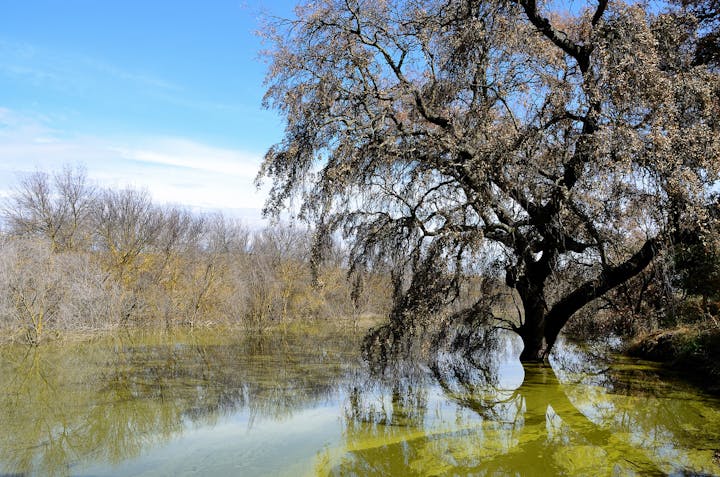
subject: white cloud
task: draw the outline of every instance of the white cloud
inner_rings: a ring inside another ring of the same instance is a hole
[[[52,128],[47,118],[20,114],[0,107],[0,195],[4,195],[20,175],[37,170],[54,171],[66,164],[82,164],[87,168],[89,177],[104,186],[147,188],[155,200],[161,203],[175,203],[202,210],[222,210],[229,214],[241,217],[251,223],[260,223],[260,211],[266,194],[262,191],[257,191],[253,183],[261,161],[261,156],[234,149],[220,148],[183,138],[163,137],[137,137],[120,139],[88,136],[73,136]]]

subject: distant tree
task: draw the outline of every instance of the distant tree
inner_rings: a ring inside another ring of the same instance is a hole
[[[152,203],[150,196],[147,192],[133,189],[115,190],[110,189],[102,191],[95,202],[92,212],[92,224],[94,235],[95,248],[103,253],[106,268],[112,271],[120,279],[137,267],[136,259],[144,252],[150,251],[156,244],[164,225],[162,211]]]
[[[96,192],[95,188],[88,183],[85,168],[66,166],[62,170],[52,175],[38,171],[21,179],[18,186],[5,203],[2,210],[9,232],[15,235],[41,237],[49,240],[55,251],[74,250],[87,244],[89,239],[89,216]]]
[[[433,315],[456,298],[464,278],[477,272],[478,255],[495,256],[494,266],[519,296],[522,312],[517,320],[504,322],[525,342],[521,360],[545,360],[562,328],[577,310],[642,271],[667,244],[708,219],[704,205],[710,189],[717,184],[720,161],[720,76],[703,65],[693,65],[696,27],[679,13],[654,15],[643,6],[601,0],[576,13],[552,11],[532,0],[387,0],[319,0],[299,5],[295,20],[277,21],[264,30],[271,43],[265,105],[279,111],[287,122],[283,140],[268,151],[259,177],[273,180],[265,212],[276,215],[295,198],[300,198],[299,216],[315,223],[318,244],[340,229],[351,246],[353,268],[388,262],[395,265],[396,308],[392,315],[394,327],[407,328],[418,310]],[[573,282],[558,282],[561,276],[573,276]]]

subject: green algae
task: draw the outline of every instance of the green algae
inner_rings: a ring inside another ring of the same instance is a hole
[[[480,369],[462,362],[431,368],[419,364],[412,371],[378,377],[369,374],[359,357],[360,335],[330,328],[306,327],[254,333],[240,330],[210,330],[122,333],[91,341],[38,346],[0,345],[0,474],[53,475],[489,475],[720,475],[720,402],[650,364],[626,359],[602,359],[565,343],[552,366],[522,366],[512,359]]]

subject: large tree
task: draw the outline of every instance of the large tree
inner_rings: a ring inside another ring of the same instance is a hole
[[[268,150],[260,176],[273,180],[266,212],[277,213],[299,198],[301,216],[316,223],[319,241],[340,229],[351,245],[353,266],[390,261],[412,276],[398,281],[397,305],[432,313],[455,298],[462,278],[477,273],[477,263],[493,263],[520,299],[522,314],[509,326],[520,335],[525,345],[521,360],[545,360],[563,326],[577,310],[643,270],[666,244],[707,221],[704,205],[719,176],[720,77],[692,59],[697,36],[692,19],[681,13],[652,14],[642,6],[602,0],[572,11],[559,11],[532,0],[317,0],[297,7],[295,19],[274,22],[264,30],[271,41],[266,105],[278,110],[288,123],[282,141]]]

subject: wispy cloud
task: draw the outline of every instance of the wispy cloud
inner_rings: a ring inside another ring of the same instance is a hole
[[[111,82],[121,82],[135,87],[153,89],[162,92],[173,92],[182,91],[182,86],[147,72],[135,71],[92,57],[64,51],[60,51],[24,43],[0,39],[0,74],[11,77],[28,80],[34,84],[61,90],[78,90],[94,84],[107,84]]]
[[[179,138],[154,138],[137,145],[133,148],[121,148],[116,151],[124,157],[146,163],[181,168],[247,177],[254,177],[258,168],[258,158],[240,151],[209,146],[185,139]]]
[[[265,193],[256,190],[253,182],[261,160],[259,156],[239,150],[216,147],[183,138],[165,137],[131,137],[123,139],[72,135],[53,128],[47,117],[25,115],[0,107],[0,195],[6,194],[16,176],[39,169],[47,171],[57,170],[64,164],[85,164],[90,178],[106,186],[147,188],[158,202],[180,204],[203,210],[221,210],[244,217],[248,222],[258,222]]]
[[[128,71],[107,63],[91,58],[83,57],[82,61],[90,67],[98,71],[125,81],[148,86],[164,90],[177,91],[184,89],[180,86],[164,79],[143,73]]]

